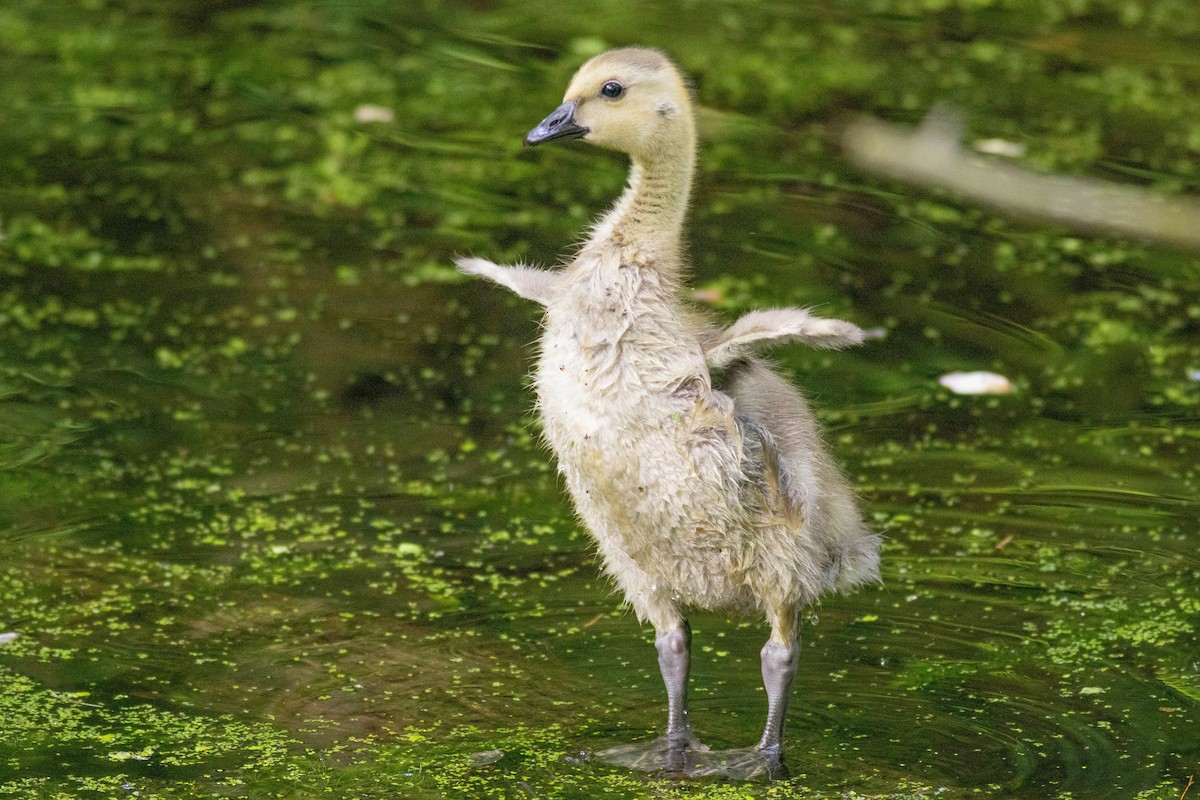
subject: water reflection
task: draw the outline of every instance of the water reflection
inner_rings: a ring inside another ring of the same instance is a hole
[[[657,734],[662,699],[652,646],[603,580],[530,426],[525,378],[538,323],[528,308],[452,277],[450,255],[475,250],[547,262],[620,187],[622,165],[569,151],[522,157],[518,137],[586,49],[650,37],[694,68],[709,127],[692,227],[696,278],[718,316],[770,305],[807,304],[888,332],[857,354],[778,353],[815,402],[887,545],[883,587],[823,603],[805,636],[788,735],[791,778],[742,788],[751,797],[852,791],[884,797],[1177,798],[1200,757],[1198,482],[1196,311],[1200,289],[1196,260],[1126,242],[1080,239],[866,180],[840,161],[826,127],[841,111],[867,109],[900,119],[954,94],[978,131],[1022,142],[1052,169],[1138,169],[1147,184],[1192,185],[1193,60],[1181,57],[1191,6],[1144,10],[1136,21],[1039,11],[713,4],[687,8],[705,38],[662,28],[663,3],[479,9],[216,4],[200,15],[118,1],[99,8],[17,2],[0,13],[23,69],[0,76],[10,108],[0,219],[0,507],[2,627],[0,701],[13,736],[0,740],[0,790],[14,796],[122,790],[292,796],[298,784],[375,796],[643,796],[713,797],[725,786],[625,774],[585,755]],[[764,704],[756,663],[764,632],[757,621],[696,617],[693,713],[711,745],[731,748],[754,740]],[[1002,397],[958,397],[937,387],[937,376],[954,369],[987,369],[1012,377],[1019,391]],[[364,103],[393,110],[395,124],[354,122]],[[1098,37],[1112,56],[1097,64],[1080,43]]]

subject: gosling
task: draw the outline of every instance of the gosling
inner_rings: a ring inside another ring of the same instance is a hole
[[[666,734],[654,743],[602,752],[609,760],[644,769],[681,768],[705,748],[694,738],[686,704],[691,635],[684,608],[763,614],[771,633],[761,652],[761,669],[768,702],[766,726],[756,748],[739,751],[768,766],[780,764],[783,725],[799,652],[799,611],[825,592],[877,581],[880,541],[862,522],[851,488],[828,454],[810,409],[798,390],[754,356],[757,349],[791,340],[822,349],[862,344],[864,333],[850,322],[811,316],[806,310],[787,308],[750,312],[722,331],[680,299],[687,259],[681,242],[697,147],[692,101],[680,72],[662,52],[623,47],[590,58],[575,74],[560,105],[525,136],[526,146],[576,139],[625,153],[632,159],[627,188],[565,268],[548,270],[461,257],[458,269],[493,281],[546,308],[534,383],[545,434],[578,512],[595,541],[604,565],[641,621],[651,623],[668,702]]]

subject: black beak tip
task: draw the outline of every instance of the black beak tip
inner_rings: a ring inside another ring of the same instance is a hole
[[[578,101],[571,100],[563,103],[524,136],[524,147],[532,147],[544,142],[576,138],[580,138],[588,133],[589,129],[578,125],[573,117]]]
[[[591,129],[572,124],[568,126],[562,126],[555,130],[547,131],[540,126],[526,134],[523,140],[524,148],[530,148],[546,142],[583,138]]]

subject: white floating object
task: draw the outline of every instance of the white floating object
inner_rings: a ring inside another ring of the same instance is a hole
[[[1187,373],[1188,379],[1195,382],[1200,382],[1200,369],[1190,369]]]
[[[1014,386],[1007,377],[995,373],[984,371],[961,372],[957,371],[945,374],[939,378],[939,384],[958,395],[984,395],[1007,394],[1014,391]]]
[[[0,633],[0,645],[5,645],[10,643],[19,638],[20,634],[15,632],[9,632],[5,633]]]
[[[381,106],[368,104],[359,106],[355,109],[354,116],[355,121],[362,124],[375,123],[392,123],[395,119],[395,115],[392,109]]]
[[[972,147],[979,153],[1015,158],[1025,156],[1026,148],[1024,144],[997,138],[977,140]]]
[[[863,331],[864,340],[870,340],[883,339],[888,336],[888,329],[882,326],[876,326]]]

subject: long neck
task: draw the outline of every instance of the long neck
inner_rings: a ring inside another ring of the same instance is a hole
[[[590,244],[619,247],[630,260],[653,265],[667,277],[674,277],[682,267],[681,241],[695,161],[695,139],[688,125],[686,146],[665,149],[648,157],[634,160],[630,169],[628,186],[618,201],[596,227]]]

